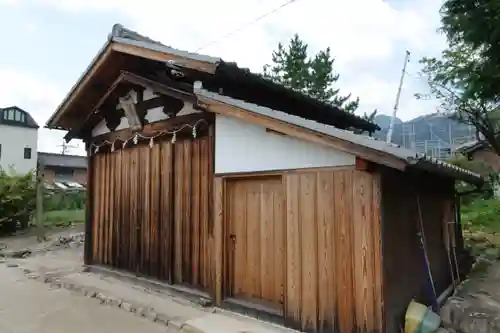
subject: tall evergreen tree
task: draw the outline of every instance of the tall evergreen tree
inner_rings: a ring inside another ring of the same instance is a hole
[[[333,67],[335,61],[330,52],[330,48],[320,51],[311,58],[308,57],[308,45],[295,34],[291,39],[288,47],[284,47],[280,42],[277,49],[272,53],[272,64],[264,66],[263,73],[265,77],[292,89],[306,94],[320,101],[331,104],[343,109],[348,112],[353,113],[357,108],[359,104],[359,98],[352,100],[350,94],[345,96],[340,95],[339,89],[334,87],[339,78],[339,74],[335,73]]]

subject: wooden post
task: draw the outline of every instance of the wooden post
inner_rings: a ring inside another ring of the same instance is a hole
[[[36,181],[36,216],[35,218],[37,230],[37,240],[40,242],[46,240],[45,236],[45,232],[43,222],[43,213],[44,183],[43,181],[44,177],[44,165],[41,160],[38,165]]]
[[[223,216],[224,212],[223,210],[224,196],[224,180],[219,177],[214,179],[213,203],[214,207],[213,224],[214,222],[214,248],[215,270],[215,281],[214,296],[215,305],[219,306],[222,303],[224,290],[223,282],[225,258],[224,257],[225,253],[224,248],[224,220]]]
[[[94,190],[93,186],[94,180],[94,169],[93,165],[94,159],[91,150],[91,146],[87,143],[87,181],[86,188],[85,219],[85,225],[84,258],[84,265],[92,265],[92,245],[93,241],[92,224],[94,207],[93,206],[93,201]]]

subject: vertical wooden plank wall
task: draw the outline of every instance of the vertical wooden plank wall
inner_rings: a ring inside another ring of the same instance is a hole
[[[443,223],[445,203],[454,199],[454,188],[453,181],[430,175],[422,175],[403,173],[393,170],[386,169],[382,174],[382,188],[383,230],[384,256],[383,267],[386,332],[390,333],[399,332],[399,327],[404,321],[404,316],[409,302],[413,299],[430,305],[434,302],[423,252],[420,241],[419,215],[417,203],[417,195],[419,196],[426,241],[426,248],[430,262],[430,266],[438,295],[444,291],[451,283],[450,269],[443,236]]]
[[[286,286],[285,321],[288,326],[307,331],[318,332],[382,332],[382,283],[380,238],[379,191],[379,179],[377,175],[361,171],[347,169],[289,173],[285,173],[287,226],[286,231],[287,246],[286,257]]]
[[[91,255],[93,264],[107,265],[174,283],[184,283],[204,289],[211,287],[212,271],[210,257],[209,238],[211,233],[209,208],[212,182],[212,136],[193,139],[180,140],[173,144],[166,142],[157,143],[151,148],[147,145],[140,144],[131,148],[109,152],[100,153],[93,156],[92,171],[93,202]]]
[[[308,332],[337,332],[341,333],[362,332],[383,332],[383,288],[381,248],[380,207],[380,186],[379,175],[353,169],[339,169],[301,170],[282,173],[285,201],[285,220],[283,234],[285,241],[284,258],[284,318],[286,326]],[[218,243],[216,275],[216,300],[218,304],[228,293],[227,286],[231,282],[226,273],[231,267],[232,258],[221,252],[226,248],[227,218],[232,212],[228,211],[227,195],[237,195],[228,189],[231,179],[223,176],[215,179],[214,213],[215,235]]]

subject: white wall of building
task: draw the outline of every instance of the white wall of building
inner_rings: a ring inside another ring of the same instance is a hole
[[[264,171],[319,167],[346,166],[355,164],[355,157],[349,154],[279,134],[267,132],[265,128],[220,115],[217,114],[215,132],[215,173],[224,173]]]
[[[0,156],[0,167],[3,169],[8,171],[11,166],[16,173],[26,173],[30,171],[35,171],[37,166],[37,149],[38,129],[17,126],[5,125],[0,125],[0,143],[1,147]],[[31,148],[31,159],[25,159],[24,157],[24,147]]]

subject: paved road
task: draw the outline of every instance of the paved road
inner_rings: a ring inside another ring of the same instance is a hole
[[[27,278],[19,268],[8,268],[6,264],[0,263],[0,333],[30,333],[34,332],[45,333],[107,333],[111,332],[130,333],[134,332],[147,333],[166,332],[166,327],[135,316],[122,310],[101,305],[95,300],[75,294],[63,289],[51,289],[49,285]]]

